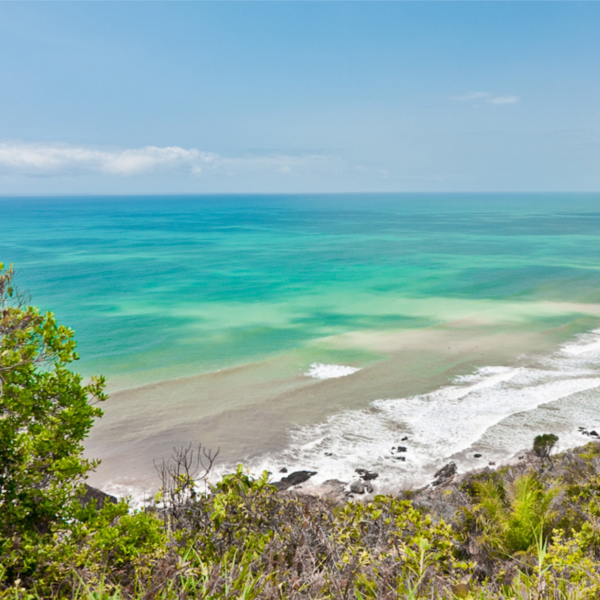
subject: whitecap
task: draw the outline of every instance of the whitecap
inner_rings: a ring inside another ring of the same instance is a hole
[[[307,376],[317,379],[327,379],[343,377],[353,374],[361,370],[360,368],[353,367],[344,365],[313,363],[305,374]]]

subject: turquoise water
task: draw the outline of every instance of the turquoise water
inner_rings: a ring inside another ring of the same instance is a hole
[[[76,367],[84,374],[102,373],[108,377],[112,396],[86,445],[89,454],[104,461],[91,481],[113,492],[139,492],[157,485],[153,463],[189,441],[221,449],[224,470],[239,461],[275,472],[282,466],[319,471],[316,477],[350,480],[356,467],[377,469],[383,486],[420,485],[446,460],[456,460],[460,469],[475,467],[473,452],[499,462],[528,443],[533,434],[554,431],[565,445],[579,442],[578,426],[600,427],[600,195],[354,195],[341,196],[57,197],[0,199],[0,261],[16,265],[19,286],[30,291],[33,302],[75,330],[82,359]],[[409,438],[406,461],[397,462],[389,452],[402,436]]]
[[[377,352],[359,348],[335,350],[314,345],[315,340],[352,331],[385,331],[423,328],[468,312],[473,301],[497,302],[559,301],[596,302],[600,296],[600,195],[359,195],[348,196],[1,198],[0,260],[16,264],[20,286],[29,290],[36,305],[56,313],[61,321],[75,329],[82,358],[79,368],[85,373],[104,372],[116,388],[216,370],[295,350],[309,361],[369,361],[377,358]],[[530,314],[528,320],[559,317]]]

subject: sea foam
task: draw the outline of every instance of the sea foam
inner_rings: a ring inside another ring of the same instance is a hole
[[[367,468],[381,473],[375,483],[380,491],[393,491],[401,487],[422,485],[430,481],[435,470],[450,460],[455,460],[462,471],[507,459],[516,452],[530,445],[534,435],[548,431],[558,433],[563,448],[587,441],[577,427],[599,428],[600,416],[596,408],[600,399],[600,329],[580,336],[549,356],[535,358],[523,356],[521,367],[487,366],[459,378],[433,392],[404,398],[378,399],[364,410],[349,410],[335,415],[320,423],[293,429],[289,446],[281,451],[260,457],[250,465],[257,471],[278,469],[285,466],[288,470],[307,469],[317,471],[311,482],[318,483],[333,478],[349,481],[356,477],[355,468]],[[313,364],[307,375],[319,378],[344,376],[357,371],[349,366]],[[475,459],[474,453],[483,454],[482,458]]]
[[[312,363],[309,369],[304,375],[317,379],[327,379],[343,377],[353,374],[361,370],[362,369],[349,366],[332,364]]]

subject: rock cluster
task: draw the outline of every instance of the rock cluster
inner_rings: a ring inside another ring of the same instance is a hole
[[[373,492],[373,487],[368,481],[358,480],[353,482],[350,486],[350,492],[354,494],[358,494],[371,493]]]
[[[399,454],[406,453],[408,449],[406,446],[399,445],[391,447],[391,457],[393,460],[405,462],[407,458],[404,456],[399,456]],[[409,438],[406,436],[401,439],[401,441],[405,441]]]
[[[354,471],[358,474],[360,479],[353,482],[350,486],[350,493],[355,494],[373,493],[373,487],[370,482],[376,479],[379,475],[378,473],[369,471],[363,468],[359,468]]]
[[[359,468],[355,470],[355,471],[363,481],[370,481],[376,479],[379,475],[379,474],[375,472],[371,472],[365,469]]]
[[[310,471],[303,470],[301,471],[296,471],[287,476],[282,478],[279,482],[276,482],[273,484],[279,491],[286,490],[291,487],[304,483],[314,475],[318,472]]]
[[[431,485],[435,487],[447,483],[456,475],[457,471],[457,467],[454,462],[450,462],[440,469],[434,474],[434,480]]]

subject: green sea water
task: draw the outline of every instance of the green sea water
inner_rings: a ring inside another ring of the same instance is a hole
[[[497,304],[497,310],[520,311],[518,304],[542,300],[594,302],[600,298],[600,195],[475,195],[408,195],[73,198],[2,198],[1,203],[0,258],[16,265],[20,286],[29,290],[36,305],[56,313],[61,321],[76,330],[84,373],[106,373],[115,388],[213,371],[291,351],[299,351],[300,362],[368,361],[378,357],[359,348],[336,351],[314,342],[346,332],[418,329],[470,314],[487,305]],[[553,312],[519,317],[529,321],[562,318]]]
[[[19,286],[30,291],[33,304],[56,313],[60,322],[74,328],[82,357],[76,368],[84,374],[106,374],[113,397],[89,444],[105,461],[100,483],[110,481],[118,467],[132,477],[179,442],[200,439],[221,447],[226,460],[239,460],[289,445],[291,428],[313,425],[347,410],[361,410],[381,398],[405,397],[429,392],[483,365],[518,365],[521,355],[548,352],[600,323],[600,194],[406,194],[370,195],[293,196],[4,197],[0,199],[0,261],[16,265]],[[314,366],[340,365],[362,370],[351,377],[320,379],[306,376]]]

